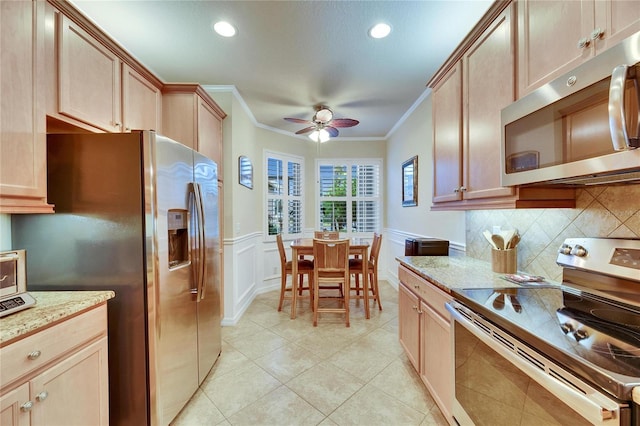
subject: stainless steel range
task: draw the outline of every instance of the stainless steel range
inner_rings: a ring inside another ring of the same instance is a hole
[[[557,263],[564,267],[562,284],[534,283],[499,290],[489,289],[468,289],[454,291],[455,301],[448,306],[453,318],[455,366],[455,380],[454,417],[459,424],[557,424],[640,425],[640,409],[637,402],[640,397],[640,240],[618,239],[574,238],[566,240],[559,249]]]

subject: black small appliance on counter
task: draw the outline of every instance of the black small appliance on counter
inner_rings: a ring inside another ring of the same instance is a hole
[[[448,256],[449,252],[449,241],[432,238],[409,238],[405,240],[405,256]]]

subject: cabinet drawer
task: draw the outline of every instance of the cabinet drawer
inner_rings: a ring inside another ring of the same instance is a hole
[[[436,287],[436,286],[407,268],[400,266],[399,271],[399,279],[420,298],[431,307],[436,312],[444,318],[448,320],[449,314],[445,307],[445,303],[453,299],[450,295]]]
[[[106,336],[107,332],[106,309],[106,303],[98,307],[20,340],[0,349],[0,381],[4,387],[15,380],[28,374],[38,368],[45,365],[68,352],[100,336]]]

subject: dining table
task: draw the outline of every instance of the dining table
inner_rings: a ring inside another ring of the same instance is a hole
[[[355,271],[351,270],[349,274],[354,273],[362,274],[362,288],[366,319],[370,319],[369,294],[368,257],[369,241],[363,238],[356,238],[349,238],[349,255],[358,257],[364,260],[360,263],[362,266],[361,270]],[[298,238],[291,241],[292,257],[292,291],[291,314],[291,319],[295,319],[296,315],[296,305],[298,289],[297,271],[298,267],[297,259],[301,256],[313,256],[313,244],[314,238]]]

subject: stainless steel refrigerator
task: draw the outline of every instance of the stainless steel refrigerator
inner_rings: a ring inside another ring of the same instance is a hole
[[[12,215],[12,246],[27,249],[27,290],[86,290],[113,289],[117,296],[108,302],[110,423],[116,425],[167,425],[180,411],[206,377],[221,351],[220,318],[219,247],[217,164],[184,145],[149,131],[138,131],[127,134],[56,134],[47,136],[48,201],[55,205],[55,214]]]

